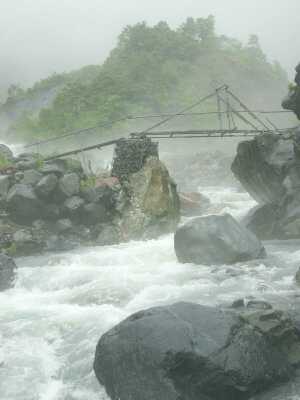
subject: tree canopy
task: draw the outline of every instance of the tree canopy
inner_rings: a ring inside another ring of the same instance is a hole
[[[203,18],[188,18],[178,29],[173,29],[165,22],[160,22],[154,26],[150,26],[143,22],[125,28],[120,35],[116,46],[103,64],[91,70],[87,67],[79,71],[70,79],[65,79],[64,84],[49,107],[41,110],[38,115],[26,114],[15,126],[16,131],[25,132],[32,136],[50,135],[94,124],[100,121],[106,122],[117,119],[125,115],[137,113],[168,112],[177,110],[209,92],[218,85],[226,83],[251,103],[256,99],[263,104],[267,101],[279,102],[287,84],[287,76],[278,63],[270,63],[261,49],[258,37],[253,34],[245,46],[237,40],[216,34],[214,16]]]

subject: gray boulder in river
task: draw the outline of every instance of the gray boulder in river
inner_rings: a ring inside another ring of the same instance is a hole
[[[263,257],[266,254],[264,248],[260,241],[248,230],[240,224],[229,214],[223,215],[212,215],[193,219],[177,229],[174,238],[174,245],[176,254],[179,261],[183,263],[191,263],[208,265],[217,264],[229,264]]]
[[[112,400],[235,400],[246,400],[252,396],[292,377],[296,365],[300,360],[300,345],[299,336],[292,321],[281,312],[272,310],[240,314],[232,311],[189,303],[178,303],[170,306],[154,308],[136,313],[103,335],[97,345],[94,364],[94,371],[100,383],[105,386],[107,392]]]
[[[8,289],[13,286],[14,278],[15,280],[16,265],[13,260],[13,259],[3,254],[0,254],[0,291],[2,291]]]
[[[288,134],[280,135],[273,133],[267,133],[259,135],[252,140],[243,142],[239,144],[236,157],[232,165],[232,170],[235,176],[254,199],[259,203],[259,207],[249,213],[245,221],[246,225],[261,239],[281,239],[300,238],[300,126],[296,129],[292,129]],[[283,107],[294,111],[300,119],[300,65],[296,67],[297,74],[295,79],[296,85],[292,87],[288,98],[283,101]]]

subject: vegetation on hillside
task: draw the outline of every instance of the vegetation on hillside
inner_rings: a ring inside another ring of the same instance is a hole
[[[38,115],[27,113],[15,124],[14,131],[20,134],[39,137],[52,135],[102,122],[115,120],[124,116],[139,113],[151,113],[172,112],[193,102],[198,98],[210,92],[219,85],[227,83],[250,104],[261,105],[268,108],[280,103],[281,97],[287,86],[287,76],[278,63],[270,63],[261,49],[257,36],[252,35],[246,45],[234,39],[217,35],[215,31],[215,22],[212,15],[207,18],[188,18],[184,24],[176,29],[172,29],[163,21],[152,27],[143,22],[125,28],[119,37],[118,43],[102,66],[87,67],[71,74],[56,75],[35,85],[20,96],[30,96],[31,93],[56,80],[62,80],[63,86],[49,108],[42,109]]]

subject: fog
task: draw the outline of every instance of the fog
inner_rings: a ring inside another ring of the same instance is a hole
[[[205,17],[212,13],[216,18],[217,32],[246,41],[248,36],[253,33],[259,35],[262,46],[270,60],[276,59],[283,65],[292,77],[295,64],[299,61],[300,56],[297,51],[300,47],[299,23],[300,7],[300,0],[290,0],[286,2],[279,2],[272,0],[215,0],[203,1],[187,0],[183,1],[173,0],[109,0],[0,0],[0,46],[1,52],[0,75],[0,87],[4,88],[11,83],[18,83],[24,86],[29,85],[34,81],[55,72],[67,71],[88,64],[100,64],[115,44],[119,33],[125,25],[145,20],[150,24],[154,24],[161,20],[165,20],[173,27],[180,25],[187,16]]]

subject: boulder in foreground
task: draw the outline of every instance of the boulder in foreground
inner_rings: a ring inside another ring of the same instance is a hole
[[[248,314],[238,314],[233,311],[223,310],[190,303],[180,303],[169,306],[154,308],[136,313],[103,335],[97,346],[94,364],[94,370],[99,381],[105,388],[112,400],[179,400],[247,400],[251,396],[290,378],[300,358],[299,347],[300,343],[293,323],[280,312],[272,310],[255,312]]]
[[[256,236],[240,224],[229,214],[223,215],[213,215],[196,218],[190,221],[177,229],[174,238],[174,245],[176,254],[179,262],[209,265],[231,264],[258,258],[265,256],[265,251],[263,246]]]

